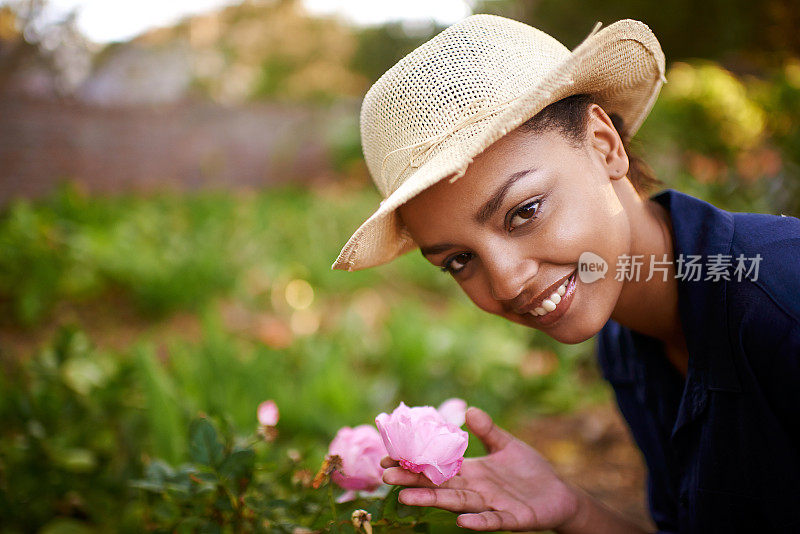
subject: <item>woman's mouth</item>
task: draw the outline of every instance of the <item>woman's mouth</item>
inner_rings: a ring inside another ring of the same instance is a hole
[[[577,270],[571,274],[569,278],[558,287],[548,298],[544,299],[540,306],[529,312],[536,320],[540,325],[547,326],[551,325],[564,315],[569,308],[573,298],[576,288],[576,280]]]

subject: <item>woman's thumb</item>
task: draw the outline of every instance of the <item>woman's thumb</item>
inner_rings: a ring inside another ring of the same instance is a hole
[[[475,407],[469,407],[466,413],[466,425],[473,434],[480,439],[489,454],[490,454],[505,447],[514,438],[509,433],[494,424],[491,418],[487,413],[480,409]]]

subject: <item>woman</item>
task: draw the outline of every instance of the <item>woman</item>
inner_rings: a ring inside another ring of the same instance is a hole
[[[367,93],[361,112],[362,138],[367,165],[385,201],[346,244],[334,267],[351,270],[378,265],[418,246],[426,260],[449,273],[480,309],[544,332],[563,343],[577,343],[598,335],[598,362],[647,461],[650,513],[661,532],[797,531],[800,527],[800,325],[800,221],[791,217],[730,213],[671,189],[647,198],[650,180],[625,145],[649,112],[664,80],[664,57],[656,39],[644,24],[626,19],[592,34],[572,52],[540,30],[500,17],[477,14],[449,28],[392,67]],[[486,412],[470,407],[466,423],[488,448],[488,456],[466,460],[459,475],[438,487],[384,458],[386,483],[410,486],[399,494],[405,504],[438,507],[459,512],[458,525],[477,530],[555,530],[559,532],[643,532],[641,528],[560,479],[536,451],[494,425]]]

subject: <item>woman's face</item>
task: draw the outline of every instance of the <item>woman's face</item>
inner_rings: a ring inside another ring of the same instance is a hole
[[[464,176],[452,183],[445,179],[400,207],[400,216],[425,257],[433,264],[449,272],[474,303],[484,310],[524,325],[541,330],[560,342],[577,343],[590,338],[600,330],[612,314],[623,284],[614,279],[614,266],[618,257],[631,251],[631,232],[628,218],[616,190],[628,170],[628,161],[617,132],[602,109],[592,105],[584,146],[575,148],[557,130],[534,134],[517,130],[505,136],[473,160]],[[610,263],[606,276],[592,283],[582,283],[577,274],[579,259],[584,252],[593,252]]]

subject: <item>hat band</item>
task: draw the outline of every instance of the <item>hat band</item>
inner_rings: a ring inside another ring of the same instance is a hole
[[[416,143],[397,148],[387,153],[384,157],[381,164],[381,179],[385,182],[386,162],[390,155],[403,151],[412,151],[408,162],[399,172],[390,185],[390,192],[396,190],[398,180],[408,168],[419,168],[427,159],[434,150],[456,132],[504,110],[522,95],[518,95],[505,101],[480,108],[482,111],[474,114],[465,116],[445,131]],[[480,99],[472,102],[463,109],[462,113],[466,115],[486,99]],[[454,181],[464,173],[461,173],[450,179]]]
[[[447,130],[416,143],[409,144],[390,151],[382,159],[380,171],[381,182],[388,186],[384,194],[386,198],[399,187],[399,180],[408,168],[419,168],[428,158],[437,147],[458,131],[502,111],[523,95],[518,95],[505,101],[487,106],[477,113],[472,115],[466,115]],[[390,184],[386,178],[386,163],[388,158],[394,154],[403,151],[412,151],[408,161],[400,170]],[[472,102],[462,110],[462,114],[466,114],[487,99],[483,98]],[[585,41],[595,35],[602,26],[602,22],[597,21]],[[450,177],[449,182],[453,182],[465,174],[465,168]],[[574,79],[570,81],[574,84]]]

